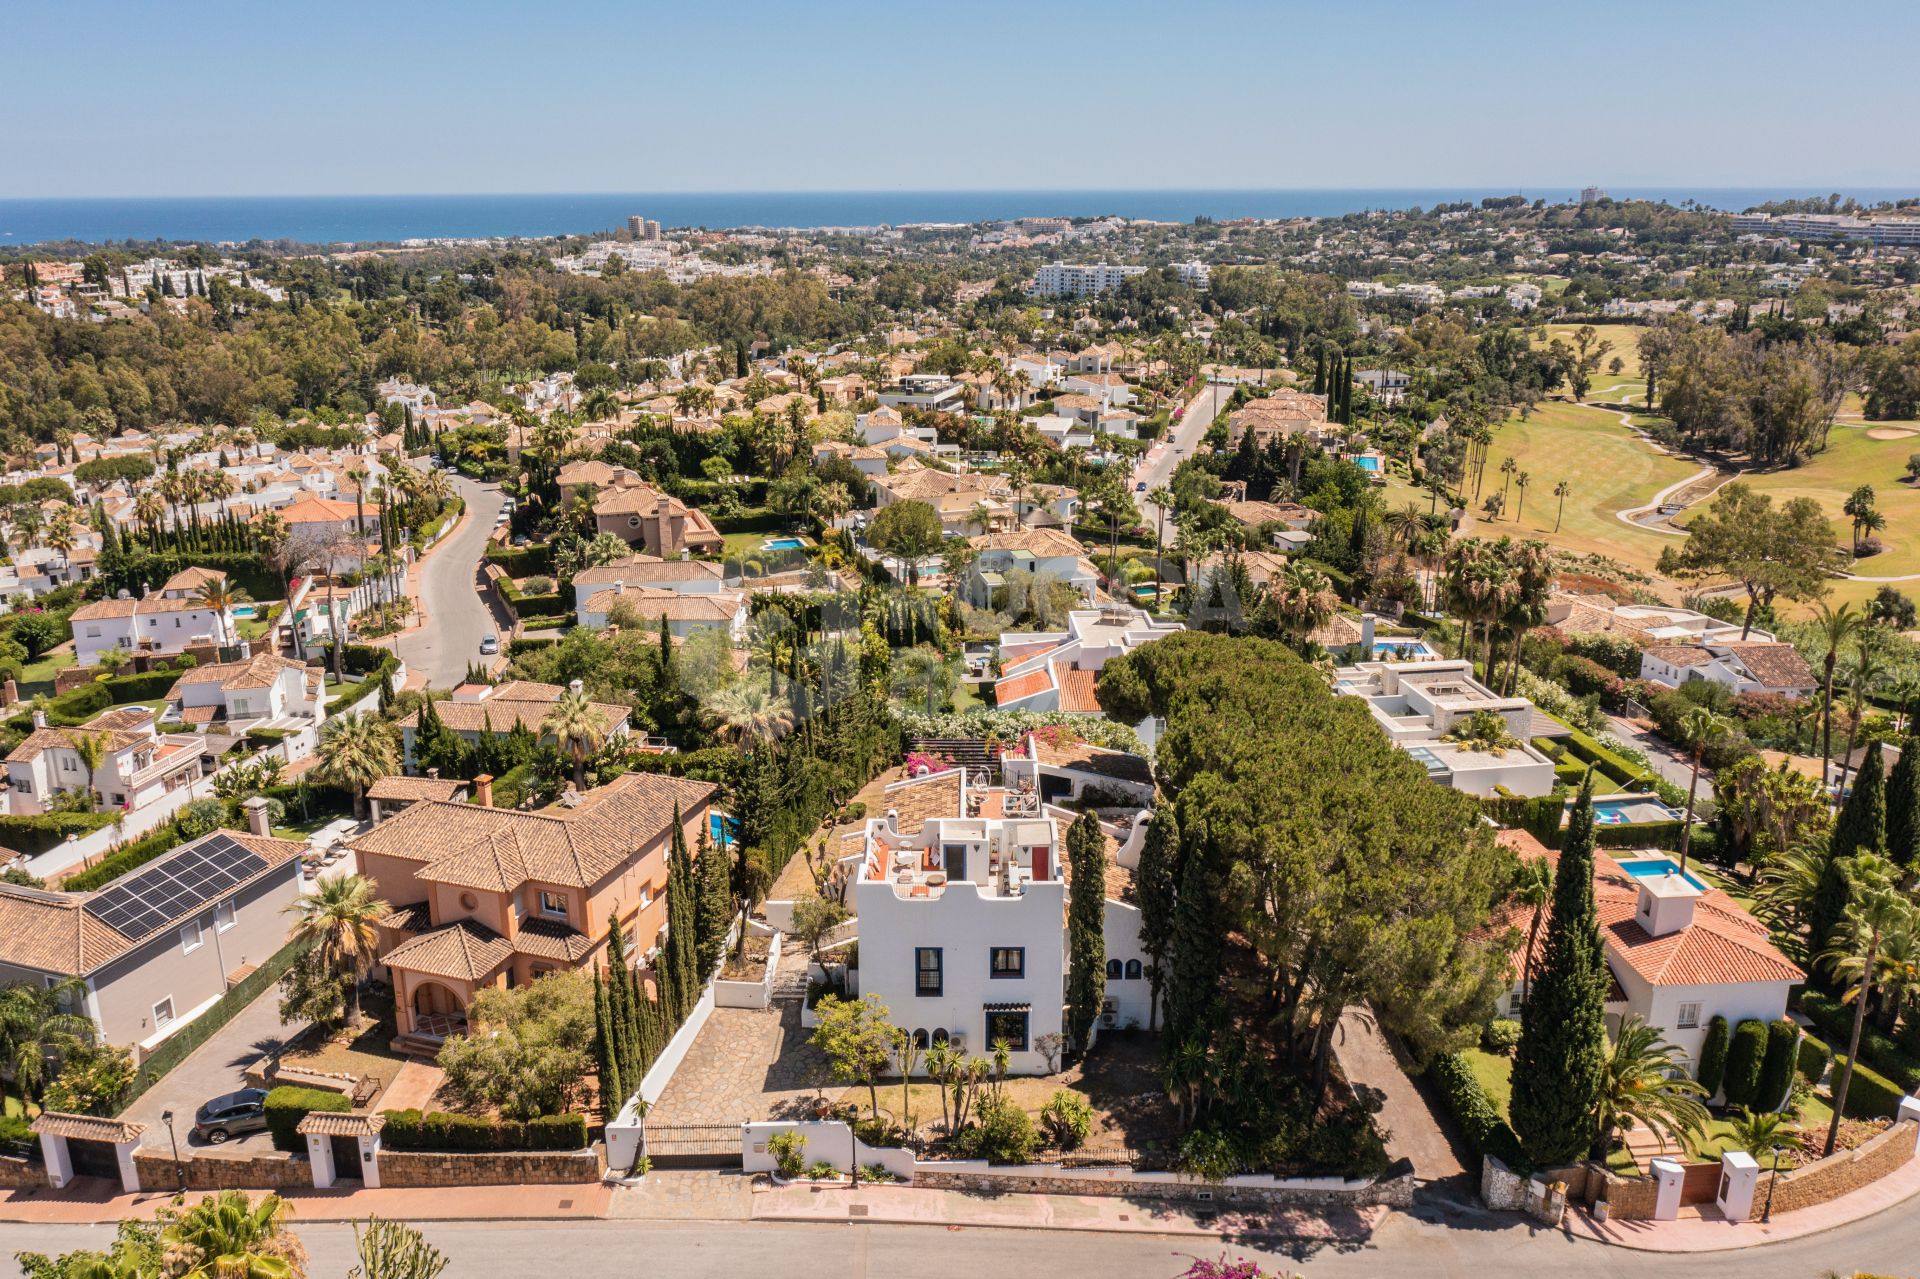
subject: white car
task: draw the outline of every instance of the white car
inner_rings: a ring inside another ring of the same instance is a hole
[[[489,633],[483,636],[480,642],[479,651],[481,655],[497,655],[500,650],[500,642],[497,635]]]

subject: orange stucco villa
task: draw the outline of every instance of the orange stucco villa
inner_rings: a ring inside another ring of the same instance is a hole
[[[618,916],[636,954],[652,949],[666,928],[667,855],[676,804],[689,848],[696,848],[716,789],[709,783],[638,772],[533,813],[491,807],[491,777],[476,778],[474,803],[423,799],[353,840],[360,867],[394,909],[381,922],[381,962],[391,972],[400,1040],[427,1050],[465,1029],[467,1005],[482,987],[513,987],[558,969],[588,966],[603,956],[609,916]]]

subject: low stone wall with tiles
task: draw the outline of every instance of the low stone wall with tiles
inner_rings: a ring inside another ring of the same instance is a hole
[[[282,1152],[266,1152],[248,1157],[234,1157],[206,1155],[181,1159],[179,1168],[185,1173],[187,1189],[205,1191],[236,1189],[256,1190],[312,1187],[311,1167],[307,1161]],[[142,1187],[149,1190],[170,1191],[177,1187],[179,1174],[169,1153],[142,1150],[135,1153],[135,1165]]]
[[[47,1184],[45,1168],[40,1164],[24,1158],[5,1156],[0,1158],[0,1189],[43,1189]]]
[[[1652,1220],[1658,1193],[1658,1182],[1649,1176],[1623,1178],[1598,1165],[1589,1165],[1589,1175],[1584,1198],[1588,1205],[1603,1199],[1608,1205],[1609,1220]]]
[[[547,1152],[450,1153],[380,1150],[377,1167],[382,1187],[444,1187],[455,1186],[598,1183],[605,1167],[598,1147],[583,1151]]]
[[[1859,1146],[1780,1175],[1773,1189],[1773,1213],[1778,1214],[1824,1203],[1865,1186],[1901,1168],[1915,1157],[1920,1125],[1903,1120]],[[1764,1210],[1767,1189],[1763,1181],[1755,1196],[1752,1218],[1757,1220]]]
[[[1414,1180],[1411,1165],[1403,1160],[1376,1181],[1355,1181],[1338,1178],[1280,1178],[1269,1176],[1240,1176],[1217,1183],[1173,1173],[1137,1173],[1125,1168],[1067,1168],[1057,1165],[995,1167],[979,1162],[915,1162],[912,1181],[915,1186],[998,1193],[1043,1193],[1069,1195],[1103,1195],[1186,1201],[1203,1200],[1230,1206],[1359,1207],[1382,1205],[1403,1208],[1411,1206]]]

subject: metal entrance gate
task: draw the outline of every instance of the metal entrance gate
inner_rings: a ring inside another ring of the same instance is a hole
[[[655,1168],[734,1168],[742,1165],[742,1129],[736,1124],[692,1125],[658,1125],[647,1123],[643,1130],[642,1150]]]

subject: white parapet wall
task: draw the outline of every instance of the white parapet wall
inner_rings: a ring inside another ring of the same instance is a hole
[[[849,1172],[856,1161],[862,1169],[878,1163],[896,1178],[910,1183],[913,1178],[915,1161],[910,1151],[893,1147],[871,1147],[858,1140],[849,1125],[838,1121],[769,1121],[741,1125],[743,1170],[748,1173],[774,1171],[774,1159],[767,1149],[767,1140],[778,1132],[795,1131],[801,1134],[805,1144],[803,1158],[806,1163],[826,1162],[842,1172]]]
[[[716,1007],[764,1010],[770,1006],[784,936],[750,920],[747,925],[749,932],[773,932],[762,978],[758,981],[726,980],[716,978],[712,984],[712,991]]]

